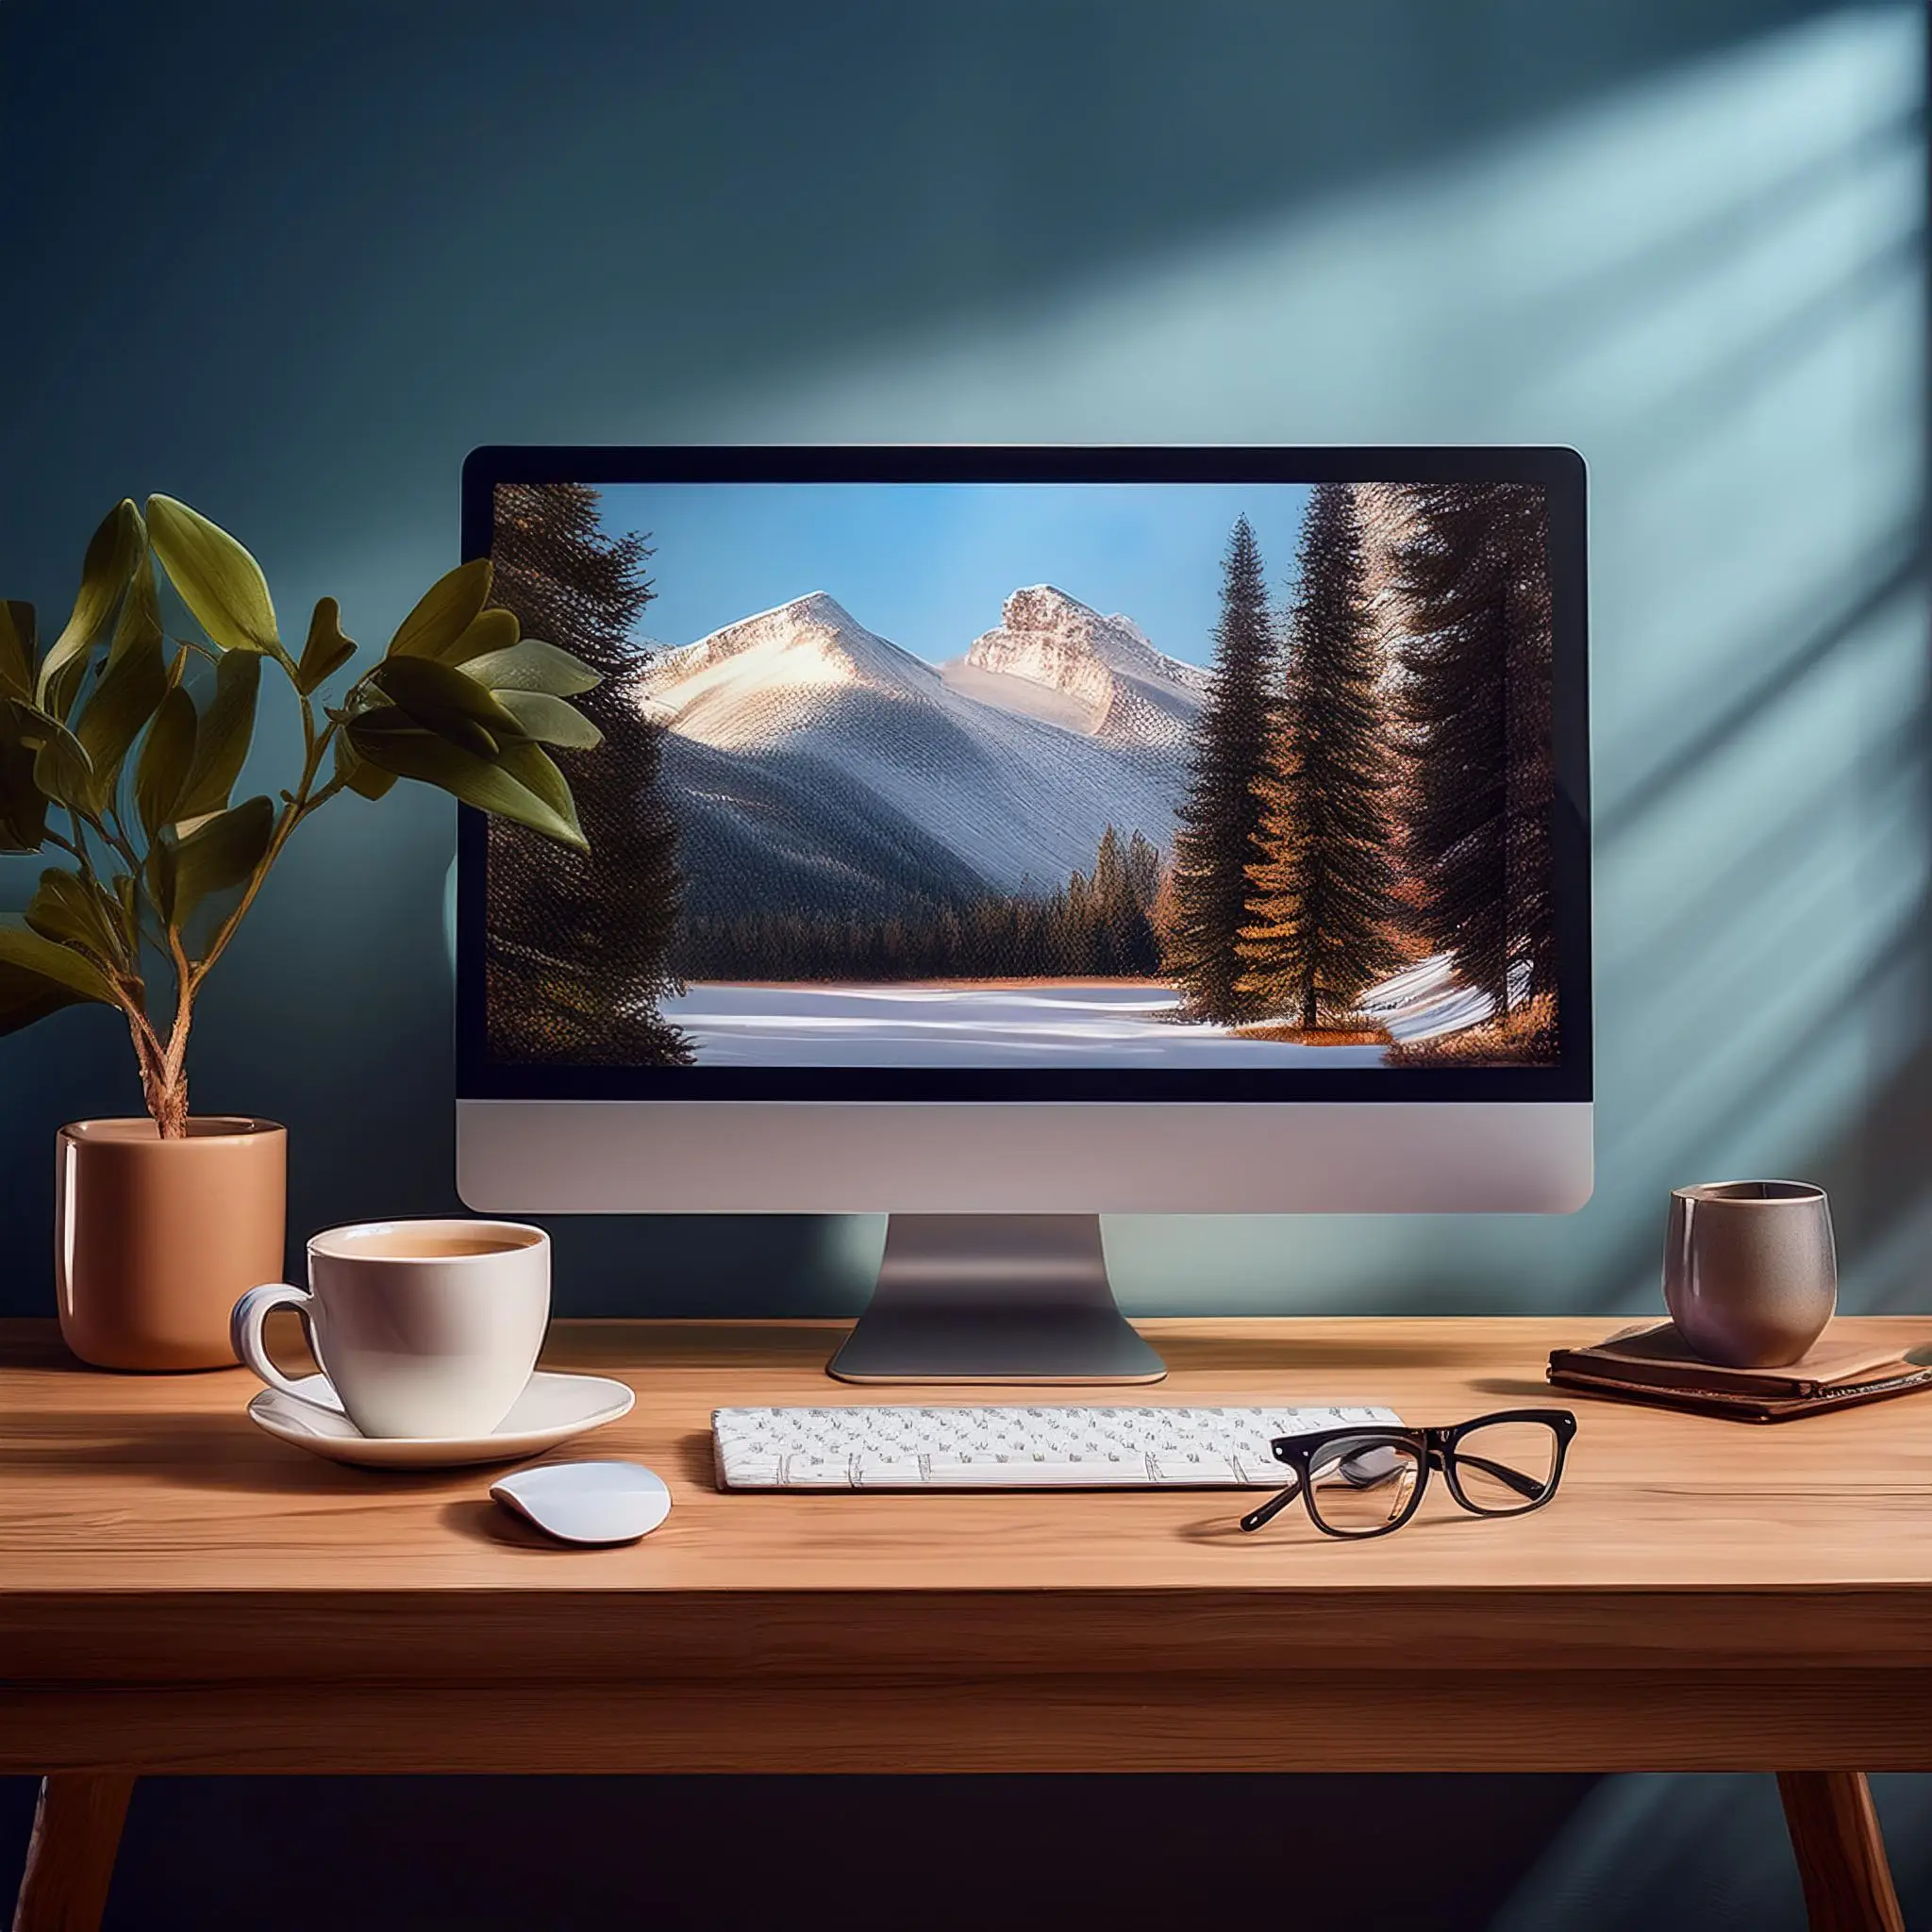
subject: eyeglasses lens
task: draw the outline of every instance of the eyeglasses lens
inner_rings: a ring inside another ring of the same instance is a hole
[[[1559,1442],[1556,1429],[1541,1422],[1503,1422],[1487,1424],[1457,1439],[1454,1450],[1455,1465],[1461,1491],[1470,1507],[1485,1513],[1509,1513],[1532,1507],[1546,1498],[1556,1479]]]
[[[1310,1499],[1315,1516],[1332,1534],[1367,1536],[1386,1529],[1407,1512],[1423,1472],[1418,1453],[1411,1444],[1376,1436],[1327,1444],[1312,1473]]]

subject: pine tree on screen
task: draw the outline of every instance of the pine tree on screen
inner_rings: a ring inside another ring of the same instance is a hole
[[[1261,804],[1256,789],[1267,764],[1274,722],[1274,687],[1277,652],[1260,553],[1245,515],[1237,519],[1224,558],[1221,614],[1214,630],[1216,656],[1196,738],[1189,790],[1178,817],[1171,900],[1164,925],[1164,972],[1176,982],[1191,1016],[1225,1024],[1253,1017],[1260,1010],[1253,996],[1239,988],[1244,967],[1236,951],[1248,892],[1247,867],[1263,857],[1259,844]]]
[[[652,595],[641,536],[610,537],[601,525],[598,491],[577,484],[515,484],[497,487],[492,548],[494,599],[516,613],[525,634],[558,643],[600,673],[605,681],[575,703],[605,735],[595,750],[555,752],[569,780],[591,852],[580,856],[502,821],[491,821],[488,877],[488,1006],[490,1051],[511,1060],[629,1065],[686,1064],[691,1054],[681,1033],[661,1015],[658,1002],[676,987],[666,958],[682,901],[675,821],[660,789],[661,728],[642,715],[637,690],[650,656],[633,642],[634,626]]]
[[[1400,588],[1408,607],[1401,706],[1413,758],[1414,793],[1407,818],[1408,853],[1424,887],[1417,921],[1431,948],[1451,955],[1457,978],[1488,994],[1499,1013],[1555,991],[1556,962],[1551,833],[1554,794],[1551,728],[1551,641],[1545,502],[1541,491],[1523,484],[1410,485],[1411,527],[1400,554]]]
[[[1271,761],[1257,787],[1262,807],[1261,857],[1248,867],[1249,902],[1237,950],[1244,966],[1241,991],[1307,1030],[1349,1017],[1362,991],[1398,964],[1391,935],[1394,876],[1389,806],[1390,758],[1378,678],[1382,662],[1368,599],[1360,523],[1352,486],[1328,482],[1314,489],[1301,528],[1299,585],[1290,623],[1283,691]]]

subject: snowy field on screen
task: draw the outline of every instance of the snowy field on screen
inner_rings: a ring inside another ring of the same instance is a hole
[[[1179,996],[1172,988],[1143,983],[1034,983],[1022,986],[835,985],[692,984],[683,997],[665,1001],[661,1010],[690,1037],[700,1064],[780,1067],[1019,1066],[1138,1067],[1371,1066],[1382,1064],[1387,1050],[1377,1045],[1317,1046],[1241,1037],[1217,1025],[1178,1021]],[[1427,1038],[1488,1016],[1489,1001],[1455,985],[1442,963],[1431,961],[1373,990],[1368,1002],[1397,1040]]]

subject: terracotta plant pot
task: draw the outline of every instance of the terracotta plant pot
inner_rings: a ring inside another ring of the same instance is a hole
[[[285,1260],[286,1129],[273,1122],[237,1117],[190,1119],[186,1140],[161,1140],[148,1119],[85,1121],[63,1126],[57,1139],[56,1275],[60,1326],[70,1349],[94,1367],[144,1371],[218,1368],[237,1362],[229,1340],[229,1313],[249,1288],[282,1279]]]

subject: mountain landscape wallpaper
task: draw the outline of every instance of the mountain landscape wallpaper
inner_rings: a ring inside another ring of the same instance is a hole
[[[1551,1064],[1558,1052],[1552,865],[1551,625],[1544,495],[1527,484],[501,485],[495,505],[496,593],[526,628],[583,657],[605,679],[582,703],[604,742],[561,752],[591,849],[586,858],[492,821],[488,889],[490,1051],[502,1061],[611,1066],[1170,1068]]]

